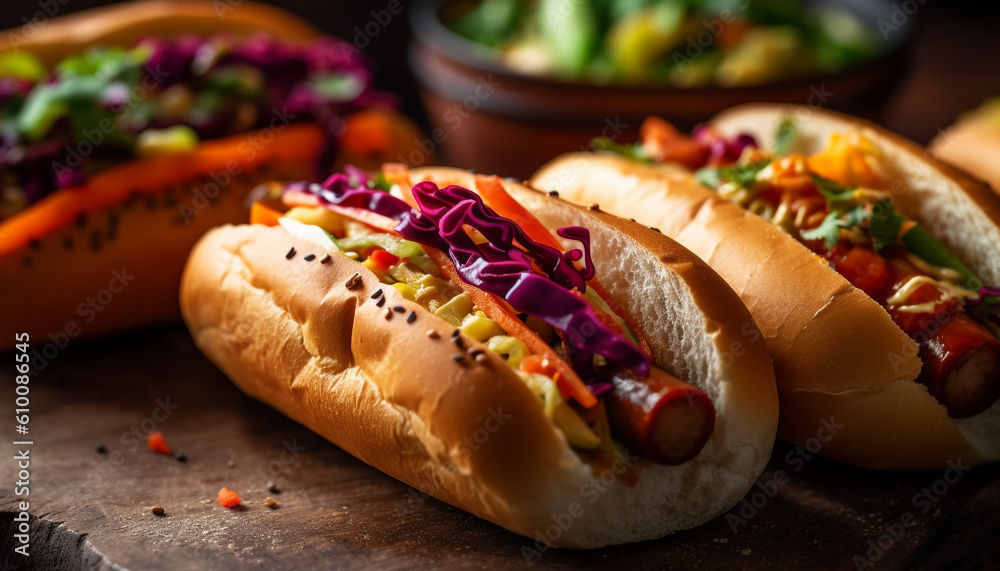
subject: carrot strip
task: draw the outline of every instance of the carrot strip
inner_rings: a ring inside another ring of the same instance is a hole
[[[279,224],[278,219],[284,215],[284,212],[282,211],[269,201],[256,201],[251,205],[250,218],[250,223],[268,226],[276,226]]]
[[[345,120],[344,134],[341,138],[341,145],[345,152],[358,155],[371,155],[384,152],[392,143],[392,127],[387,116],[383,112],[370,110],[362,110],[348,116]]]
[[[217,498],[217,502],[224,507],[231,508],[235,507],[241,504],[242,500],[237,493],[231,490],[226,487],[222,487],[219,492]]]
[[[400,186],[404,201],[409,205],[414,208],[418,207],[412,195],[412,182],[410,176],[409,169],[406,165],[398,163],[388,163],[382,166],[383,174],[389,182]]]
[[[528,236],[537,242],[544,244],[560,251],[565,250],[551,232],[532,214],[519,203],[506,191],[499,177],[478,175],[475,178],[476,189],[487,205],[499,214],[514,221]]]
[[[150,433],[147,437],[147,445],[152,451],[167,455],[171,455],[173,452],[172,448],[167,444],[161,431],[157,431]]]
[[[565,393],[572,397],[585,408],[591,408],[597,404],[597,399],[568,363],[559,358],[551,347],[501,303],[496,296],[473,286],[464,281],[451,261],[443,252],[432,248],[424,248],[432,260],[441,269],[442,275],[457,285],[471,297],[475,305],[510,335],[522,341],[535,354],[547,359],[557,371],[556,382]]]
[[[268,162],[285,162],[300,163],[311,160],[322,147],[323,133],[320,127],[314,124],[304,123],[285,126],[281,132],[271,133],[272,138],[265,144],[257,132],[202,143],[197,150],[187,153],[170,154],[132,161],[110,168],[96,175],[84,186],[59,190],[52,193],[18,214],[0,223],[0,255],[12,252],[26,246],[31,240],[44,237],[73,223],[78,216],[88,214],[121,203],[132,194],[157,194],[169,186],[189,181],[201,175],[217,174],[221,182],[204,184],[224,184],[236,175]]]

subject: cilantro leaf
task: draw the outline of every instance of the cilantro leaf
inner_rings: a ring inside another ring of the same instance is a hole
[[[780,122],[776,130],[773,149],[774,154],[779,157],[787,155],[790,153],[797,137],[797,127],[794,121],[790,116],[786,116]]]
[[[695,178],[700,184],[713,189],[717,189],[724,183],[730,183],[740,188],[751,188],[756,181],[756,175],[771,163],[767,160],[743,165],[729,165],[715,168],[706,166],[695,173]]]
[[[903,215],[896,213],[892,205],[889,201],[882,201],[873,205],[873,210],[869,225],[869,229],[872,238],[875,251],[879,251],[890,245],[894,244],[899,240],[899,236],[902,225],[906,219]]]
[[[720,175],[720,169],[711,167],[705,167],[695,172],[694,177],[698,183],[706,187],[714,190],[721,186],[723,182]]]
[[[628,158],[642,162],[652,163],[652,159],[646,154],[641,143],[625,144],[618,143],[604,137],[599,137],[591,140],[591,148],[596,151],[604,151],[613,153]]]
[[[812,176],[813,180],[821,194],[826,198],[832,207],[835,203],[848,201],[853,198],[855,189],[846,187],[835,181],[823,177],[819,175],[813,174]]]
[[[802,231],[801,235],[804,240],[824,240],[826,247],[832,249],[841,239],[841,228],[848,229],[859,227],[865,223],[872,214],[862,206],[857,206],[846,212],[832,211],[826,216],[819,226],[813,229]]]

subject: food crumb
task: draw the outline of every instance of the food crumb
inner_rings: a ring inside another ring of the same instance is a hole
[[[227,467],[230,468],[234,468],[235,466],[235,462],[232,460],[228,460],[227,463]]]
[[[95,449],[97,453],[101,454],[105,454],[107,453],[107,449],[105,445],[103,444],[98,444]]]
[[[218,503],[224,507],[231,508],[239,505],[242,501],[236,493],[224,486],[220,490],[217,499]]]
[[[271,497],[267,497],[264,502],[264,505],[269,508],[274,509],[277,507],[277,502]]]
[[[267,488],[268,492],[275,494],[277,494],[281,492],[276,483],[274,482],[268,482]]]
[[[740,553],[743,555],[748,556],[751,554],[751,550],[748,548],[743,548],[745,549],[741,549]]]
[[[178,462],[182,462],[182,463],[187,461],[187,456],[183,453],[179,452],[175,454],[175,458]]]
[[[167,444],[161,431],[156,431],[149,434],[147,438],[147,444],[150,449],[155,452],[167,455],[172,455],[173,451],[169,445]]]
[[[164,516],[165,514],[165,509],[160,506],[156,506],[151,508],[151,513],[156,516]]]

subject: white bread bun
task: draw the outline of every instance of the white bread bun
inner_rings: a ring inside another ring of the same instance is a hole
[[[654,349],[657,364],[709,394],[718,412],[715,429],[707,445],[694,460],[678,466],[660,466],[641,459],[634,464],[639,482],[630,488],[613,477],[615,468],[586,465],[545,417],[538,399],[499,357],[490,353],[484,362],[451,360],[457,349],[448,339],[453,327],[386,286],[359,264],[338,256],[328,265],[303,259],[320,248],[272,226],[225,226],[208,233],[192,252],[181,285],[182,312],[198,346],[246,393],[281,410],[365,462],[429,494],[529,538],[557,546],[590,548],[654,538],[704,523],[734,505],[753,484],[768,460],[777,424],[777,400],[771,365],[762,343],[744,345],[737,356],[730,349],[756,330],[749,314],[726,284],[702,262],[666,237],[600,212],[589,212],[507,182],[506,187],[548,226],[583,225],[591,230],[598,278],[615,301],[631,312]],[[370,294],[380,286],[386,294],[386,306],[377,308]],[[459,171],[424,172],[417,176],[469,176]],[[348,290],[345,282],[360,273],[362,286]],[[484,348],[467,338],[465,348]],[[405,318],[412,310],[417,316],[412,324]],[[291,246],[299,255],[285,259]],[[400,305],[405,313],[386,311]]]
[[[598,203],[605,209],[657,227],[707,261],[730,284],[747,305],[764,334],[774,362],[781,403],[780,438],[802,446],[817,436],[824,418],[841,425],[832,439],[822,444],[821,455],[863,467],[898,470],[938,469],[955,459],[977,464],[1000,458],[1000,404],[972,418],[953,421],[923,385],[914,382],[921,368],[916,345],[877,303],[829,267],[825,261],[779,229],[704,188],[676,168],[643,164],[610,154],[577,154],[559,157],[538,171],[530,182],[538,189],[559,191],[564,198],[581,203]],[[997,258],[996,198],[954,168],[926,163],[919,147],[872,125],[835,114],[812,110],[807,120],[797,121],[799,152],[819,151],[831,133],[858,129],[883,150],[886,163],[908,190],[896,196],[901,209],[916,218],[977,270],[988,283],[997,283],[1000,262]],[[784,115],[796,113],[795,106],[749,105],[728,110],[712,122],[727,136],[748,131],[766,146]]]
[[[268,132],[257,138],[257,131],[204,143],[200,149],[229,146],[229,158],[241,162],[239,171],[229,167],[226,159],[192,176],[172,180],[155,189],[141,176],[135,176],[134,199],[104,208],[70,213],[70,219],[80,214],[78,221],[47,232],[30,232],[31,242],[12,249],[4,247],[14,217],[0,221],[0,312],[8,326],[0,349],[14,347],[14,332],[28,332],[33,342],[60,348],[70,341],[95,337],[132,328],[180,320],[176,298],[183,266],[191,247],[204,232],[220,224],[242,222],[248,218],[247,196],[257,183],[274,179],[301,179],[311,176],[321,145],[317,137],[314,153],[300,153],[290,157],[275,148],[288,143]],[[264,32],[286,41],[308,41],[320,34],[311,24],[278,8],[253,2],[241,2],[236,9],[224,2],[152,0],[83,11],[0,33],[0,51],[30,52],[50,66],[93,45],[131,45],[143,37],[208,36],[222,32],[244,36]],[[368,108],[347,117],[348,128],[356,121],[372,128],[387,129],[388,147],[381,153],[363,152],[343,143],[336,163],[374,169],[387,160],[410,155],[420,138],[419,129],[396,111]],[[270,162],[265,172],[258,172],[259,163]],[[44,208],[45,199],[27,209]]]
[[[954,124],[940,133],[929,145],[928,154],[929,159],[942,159],[964,169],[987,182],[995,192],[1000,190],[1000,98],[989,102],[979,109],[965,114]]]
[[[32,22],[0,33],[0,51],[15,50],[29,52],[49,66],[55,65],[67,55],[97,44],[130,46],[142,38],[153,36],[169,38],[182,35],[207,36],[223,31],[243,36],[264,32],[283,40],[304,41],[320,35],[318,29],[302,19],[276,7],[250,1],[235,3],[188,0],[145,0],[96,8],[37,22]]]

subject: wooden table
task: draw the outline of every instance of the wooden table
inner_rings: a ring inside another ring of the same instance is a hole
[[[258,566],[271,569],[354,568],[513,568],[525,565],[524,551],[532,542],[426,496],[364,464],[266,406],[246,398],[199,353],[184,330],[178,326],[68,348],[32,382],[31,431],[31,565],[38,569],[242,569]],[[738,508],[700,528],[656,541],[591,551],[549,551],[531,560],[536,568],[662,568],[666,566],[712,568],[842,569],[855,567],[854,554],[865,557],[870,545],[909,512],[915,519],[894,544],[880,556],[877,567],[922,569],[985,566],[1000,560],[995,535],[1000,526],[1000,465],[972,468],[940,495],[914,503],[913,496],[933,487],[945,473],[887,474],[854,469],[818,458],[788,461],[792,448],[780,444],[751,499],[759,508]],[[12,494],[15,472],[8,436],[15,432],[10,402],[5,396],[0,428],[5,440],[0,461],[0,528],[9,530],[18,499]],[[186,463],[153,452],[131,434],[160,429],[170,444],[188,457]],[[228,510],[214,501],[222,485],[239,492],[244,507]],[[25,567],[25,560],[12,553],[12,534],[4,533],[0,562]],[[13,379],[4,366],[1,385],[12,391]],[[788,484],[777,486],[776,470],[789,474]],[[269,495],[278,501],[276,510],[263,505]],[[164,507],[165,516],[152,515],[152,506]],[[267,491],[273,482],[281,493]]]

